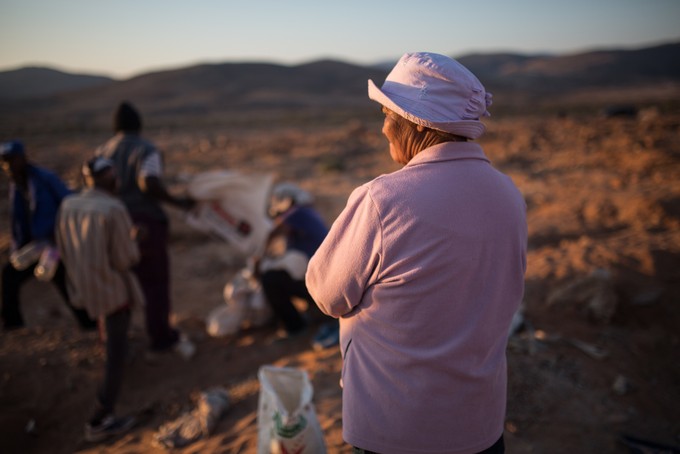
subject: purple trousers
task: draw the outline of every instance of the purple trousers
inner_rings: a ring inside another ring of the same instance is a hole
[[[171,327],[169,321],[171,308],[170,299],[170,270],[169,257],[167,248],[169,231],[168,223],[150,218],[143,213],[130,213],[134,224],[144,230],[139,243],[141,258],[134,271],[138,278],[146,300],[145,311],[146,330],[150,340],[150,349],[156,351],[166,350],[176,344],[179,338],[179,332]]]

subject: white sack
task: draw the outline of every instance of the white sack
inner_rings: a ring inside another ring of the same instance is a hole
[[[248,301],[248,305],[245,320],[250,326],[259,327],[263,326],[271,320],[272,316],[272,310],[268,303],[261,287],[258,287],[258,290],[252,293]]]
[[[213,337],[221,337],[236,334],[240,329],[241,325],[245,319],[245,312],[239,306],[224,304],[217,307],[210,312],[206,319],[206,329],[209,335]]]
[[[259,367],[258,376],[260,383],[260,390],[258,410],[258,454],[280,454],[284,453],[317,454],[326,454],[326,447],[321,428],[312,402],[313,390],[307,374],[304,370],[293,368],[266,366]]]
[[[267,210],[272,182],[272,176],[268,174],[258,175],[247,175],[224,170],[214,170],[195,175],[188,185],[188,193],[199,203],[186,220],[188,224],[203,232],[213,234],[226,241],[244,256],[261,255],[268,235],[273,225],[267,214]]]
[[[212,310],[206,320],[206,330],[210,336],[219,337],[237,334],[243,325],[262,326],[271,319],[272,313],[259,283],[253,276],[249,269],[244,268],[231,279],[224,287],[223,294],[225,304],[219,306]]]

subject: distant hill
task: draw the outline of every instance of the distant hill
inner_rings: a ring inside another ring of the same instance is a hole
[[[72,108],[95,111],[102,107],[108,108],[118,100],[129,99],[145,105],[153,112],[178,113],[229,111],[241,109],[292,108],[311,106],[351,105],[359,99],[364,100],[368,78],[384,79],[385,75],[382,71],[335,61],[319,61],[293,67],[264,63],[240,63],[208,64],[173,70],[146,74],[122,81],[83,91],[78,94],[59,97],[59,102]]]
[[[54,69],[40,67],[26,67],[14,70],[0,72],[0,99],[13,99],[36,98],[97,86],[101,86],[110,83],[113,79],[103,76],[65,73]]]
[[[160,122],[191,122],[223,121],[225,116],[244,122],[257,118],[292,119],[298,114],[311,118],[331,117],[339,112],[373,112],[375,106],[366,96],[368,78],[380,85],[393,65],[382,62],[373,66],[361,66],[339,61],[324,60],[296,66],[288,66],[266,63],[237,63],[205,64],[171,70],[153,72],[118,81],[98,76],[73,75],[43,68],[30,68],[0,73],[0,123],[6,123],[5,131],[13,131],[9,122],[19,123],[21,114],[32,116],[33,124],[54,125],[57,119],[68,119],[76,129],[91,124],[108,125],[115,105],[122,100],[131,100],[147,116]],[[635,50],[605,50],[566,55],[474,54],[455,57],[478,76],[494,96],[493,114],[507,112],[532,112],[543,107],[555,110],[561,105],[649,102],[670,102],[677,107],[680,103],[680,42]]]
[[[385,79],[386,71],[336,61],[324,60],[296,66],[288,66],[265,63],[238,63],[206,64],[145,74],[125,80],[117,81],[72,92],[55,94],[51,96],[0,100],[0,126],[0,134],[12,134],[28,125],[23,119],[30,115],[32,128],[43,127],[82,129],[109,127],[112,110],[122,100],[128,100],[134,103],[151,123],[186,125],[227,120],[245,123],[252,121],[263,122],[273,116],[291,122],[300,117],[319,119],[337,116],[339,112],[376,110],[375,105],[366,97],[367,79],[371,78],[379,82]]]
[[[508,54],[479,54],[463,56],[457,59],[472,71],[485,83],[493,87],[529,90],[538,93],[557,93],[567,90],[593,88],[632,87],[644,84],[656,84],[670,82],[680,82],[680,42],[635,50],[605,50],[558,56],[531,56]]]

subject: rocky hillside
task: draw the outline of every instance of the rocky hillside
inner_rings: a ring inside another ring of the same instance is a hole
[[[365,94],[368,78],[382,83],[388,71],[384,65],[371,67],[326,60],[295,66],[288,66],[266,63],[234,63],[206,64],[144,74],[125,80],[115,81],[96,77],[68,75],[54,71],[29,69],[0,73],[0,118],[12,134],[14,127],[25,125],[25,115],[30,115],[33,127],[45,123],[54,125],[61,121],[82,129],[108,123],[110,112],[121,99],[131,100],[156,121],[168,124],[183,116],[193,123],[215,123],[216,117],[248,122],[253,113],[277,112],[276,121],[288,119],[292,115],[309,119],[329,118],[341,112],[351,116],[364,115],[374,107]],[[559,56],[502,54],[478,54],[459,57],[460,61],[472,70],[495,95],[494,113],[530,113],[551,108],[592,109],[611,104],[654,104],[675,110],[680,104],[680,42],[635,50],[606,50]]]
[[[109,77],[93,75],[68,73],[45,67],[26,67],[14,70],[0,72],[0,100],[20,100],[38,98],[76,91],[92,87],[105,85],[114,81]]]

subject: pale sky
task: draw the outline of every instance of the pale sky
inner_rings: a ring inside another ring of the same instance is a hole
[[[636,48],[680,40],[680,0],[506,0],[464,1],[454,0],[422,1],[392,0],[388,1],[260,0],[237,1],[221,0],[0,0],[0,71],[26,66],[47,66],[66,71],[105,75],[124,78],[154,70],[177,68],[194,64],[250,61],[295,64],[326,58],[361,64],[398,59],[404,52],[427,51],[457,56],[472,52],[510,51],[527,54],[544,52],[563,54],[595,49]]]

